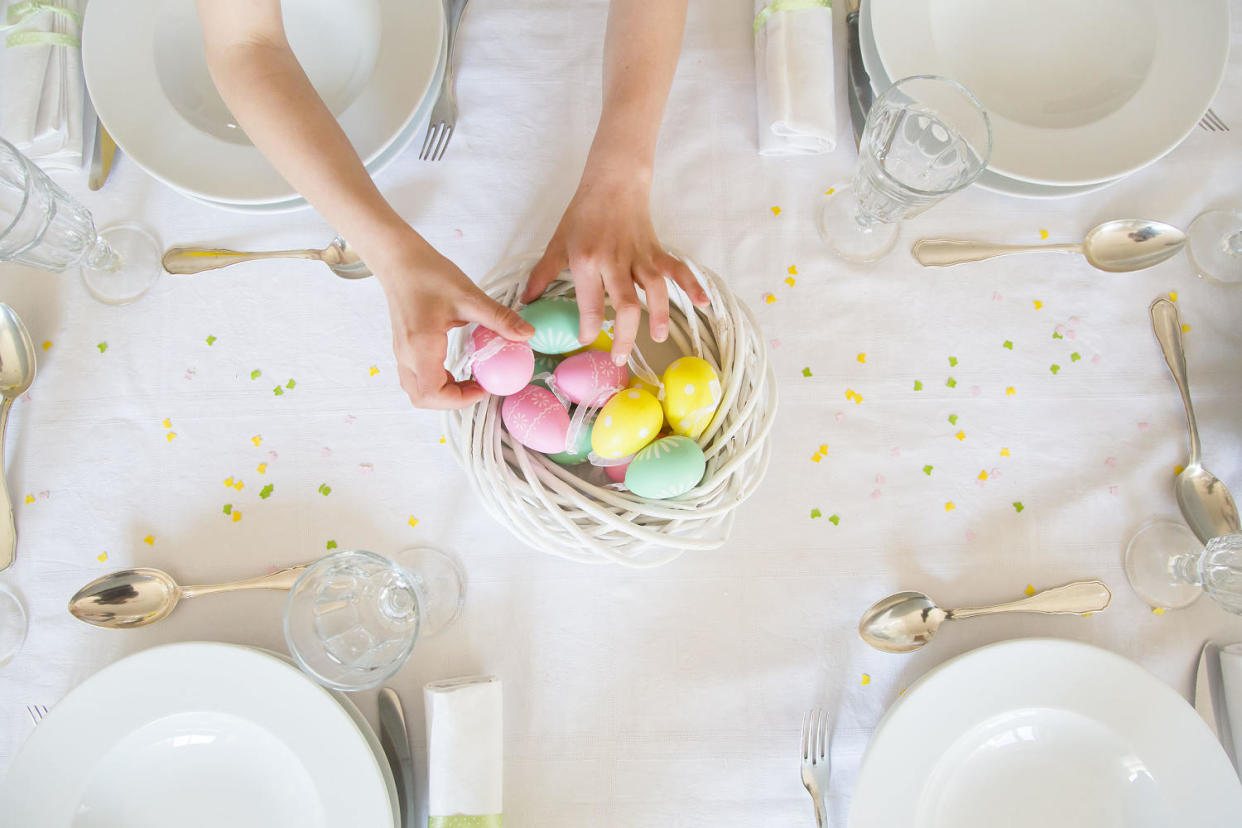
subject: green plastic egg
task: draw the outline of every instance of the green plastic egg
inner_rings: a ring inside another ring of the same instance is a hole
[[[674,435],[658,439],[637,453],[626,472],[625,485],[630,491],[642,497],[653,499],[673,498],[686,493],[699,484],[705,474],[706,462],[704,453],[695,441],[685,436]]]
[[[591,437],[594,421],[584,423],[578,434],[578,438],[576,442],[576,452],[572,453],[568,451],[548,454],[547,456],[555,462],[563,466],[574,466],[587,461],[591,448]]]
[[[546,389],[547,387],[546,379],[541,379],[539,375],[546,374],[551,375],[561,360],[559,357],[548,355],[536,355],[534,364],[532,384],[542,387]]]
[[[529,342],[534,351],[544,354],[561,354],[576,350],[582,346],[578,341],[579,323],[579,310],[575,300],[569,297],[559,296],[540,299],[528,305],[520,311],[520,315],[535,328],[535,333]]]

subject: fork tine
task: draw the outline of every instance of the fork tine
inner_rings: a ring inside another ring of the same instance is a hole
[[[811,750],[810,745],[811,735],[811,731],[810,727],[812,711],[808,711],[804,716],[801,733],[801,757],[804,762],[809,761],[811,757]]]
[[[429,150],[434,144],[440,126],[439,122],[434,122],[428,124],[428,129],[422,149],[419,156],[421,160],[428,160],[429,154]]]
[[[819,730],[819,756],[821,760],[827,758],[829,747],[829,714],[825,711],[821,711],[820,725]]]
[[[434,155],[434,160],[441,160],[443,157],[453,133],[455,125],[450,123],[445,123],[443,130]]]

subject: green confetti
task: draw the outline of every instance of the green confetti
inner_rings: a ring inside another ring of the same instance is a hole
[[[225,504],[222,509],[222,512],[227,515],[231,514],[232,510],[232,504]]]
[[[1053,363],[1050,367],[1050,371],[1055,375],[1061,370],[1061,366]]]
[[[949,424],[957,425],[958,415],[954,414],[950,414],[948,418]]]
[[[334,540],[328,540],[326,543],[326,549],[330,550],[338,548],[337,542]]]
[[[1010,340],[1006,340],[1003,344],[1003,348],[1013,351],[1014,347],[1014,343]]]
[[[810,514],[810,518],[814,519],[822,517],[822,514],[819,508],[812,508]]]
[[[208,346],[213,346],[217,338],[213,335],[208,335],[205,341]]]
[[[96,346],[101,354],[107,351],[108,346],[106,341],[97,344]]]
[[[926,476],[930,476],[934,467],[931,465],[925,465],[922,469]]]
[[[914,391],[919,391],[923,390],[923,384],[920,380],[915,380],[913,388]]]
[[[258,379],[262,373],[260,369],[255,369],[250,373],[250,377],[252,381]]]
[[[322,484],[318,487],[318,491],[321,495],[326,496],[331,493],[331,488],[326,484]]]
[[[261,490],[259,495],[261,499],[267,499],[272,493],[274,489],[274,485],[269,483]]]
[[[805,377],[812,377],[812,373],[810,367],[804,367],[802,370],[802,375]]]
[[[296,383],[292,378],[287,381],[286,388],[291,390],[295,387]]]
[[[1016,512],[1020,513],[1024,510],[1024,506],[1021,501],[1017,501],[1012,504],[1016,511]]]
[[[950,376],[945,383],[947,387],[951,388],[955,388],[957,384],[956,380]]]
[[[275,396],[280,396],[284,394],[284,389],[280,385],[274,386],[273,392]]]
[[[948,356],[948,360],[950,367],[955,367],[958,363],[958,359],[954,356]]]
[[[1074,352],[1070,354],[1071,361],[1076,362],[1081,360],[1081,356],[1079,352]]]
[[[834,514],[827,519],[835,526],[839,525],[840,519],[838,515]]]
[[[1061,334],[1054,330],[1052,337],[1055,340],[1060,340],[1064,338]]]

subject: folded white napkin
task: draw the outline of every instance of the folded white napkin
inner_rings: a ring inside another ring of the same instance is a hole
[[[87,123],[93,127],[93,111],[88,122],[88,103],[81,63],[81,48],[71,44],[79,41],[81,31],[79,22],[87,0],[58,0],[39,6],[16,1],[8,4],[0,22],[8,19],[8,9],[30,10],[34,13],[21,13],[19,24],[0,35],[0,133],[44,169],[76,170],[81,168],[87,151]]]
[[[501,681],[494,677],[468,677],[426,684],[424,689],[428,758],[428,828],[500,828],[502,821],[503,738]]]
[[[836,144],[836,119],[832,19],[832,10],[828,0],[756,0],[755,54],[759,149],[760,155],[775,156],[819,154],[834,151]]]
[[[1236,643],[1222,647],[1220,653],[1221,675],[1224,692],[1226,713],[1232,734],[1234,755],[1242,762],[1242,643]]]

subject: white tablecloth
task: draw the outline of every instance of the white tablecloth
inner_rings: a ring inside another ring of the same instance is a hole
[[[1157,616],[1129,591],[1120,561],[1127,537],[1147,519],[1178,515],[1170,484],[1186,447],[1182,409],[1148,326],[1147,303],[1174,290],[1185,322],[1190,373],[1208,467],[1242,493],[1239,368],[1242,363],[1242,291],[1199,281],[1181,256],[1146,272],[1114,277],[1055,253],[943,271],[922,270],[908,255],[909,242],[923,235],[960,235],[1023,242],[1076,239],[1098,220],[1139,215],[1186,225],[1201,209],[1242,204],[1242,53],[1235,51],[1216,109],[1232,132],[1195,131],[1164,161],[1107,190],[1067,201],[1018,200],[970,189],[907,225],[897,251],[873,268],[836,262],[819,242],[811,218],[826,189],[846,177],[855,157],[847,138],[830,157],[762,160],[756,152],[750,1],[694,3],[659,148],[653,217],[664,241],[716,268],[755,309],[771,343],[782,398],[771,469],[723,548],[642,573],[568,563],[522,548],[478,508],[443,444],[439,415],[412,410],[397,384],[379,285],[339,280],[315,263],[258,263],[195,277],[166,277],[139,303],[118,309],[93,302],[73,275],[0,268],[0,298],[16,307],[40,345],[39,379],[10,422],[8,469],[21,541],[16,565],[0,578],[23,595],[33,616],[24,652],[0,671],[0,773],[31,730],[24,705],[53,704],[78,682],[124,654],[165,642],[206,638],[282,649],[281,595],[253,592],[192,600],[158,625],[128,633],[94,629],[67,616],[65,600],[88,579],[131,564],[163,567],[187,583],[235,579],[321,555],[329,544],[380,551],[427,543],[457,551],[469,570],[468,608],[456,627],[421,644],[397,680],[417,748],[422,745],[421,684],[458,674],[495,673],[506,682],[506,818],[511,826],[782,826],[810,824],[810,804],[797,775],[798,728],[806,708],[825,704],[834,714],[832,817],[842,826],[867,739],[896,694],[928,669],[965,650],[1014,636],[1051,635],[1091,642],[1133,658],[1185,694],[1204,639],[1242,640],[1242,621],[1207,602]],[[605,3],[473,0],[458,43],[461,120],[444,161],[422,164],[411,149],[379,179],[407,219],[472,275],[546,242],[575,186],[598,112]],[[314,212],[248,217],[202,207],[157,184],[123,155],[101,193],[67,182],[102,222],[139,220],[166,244],[200,242],[252,249],[320,245],[332,232]],[[899,658],[868,649],[854,632],[860,612],[875,599],[900,588],[920,588],[949,606],[1002,600],[1081,577],[1101,577],[1114,589],[1113,607],[1097,617],[1012,617],[951,624],[924,652]],[[1242,3],[1234,3],[1233,41],[1242,36]],[[358,700],[374,716],[371,693]]]

